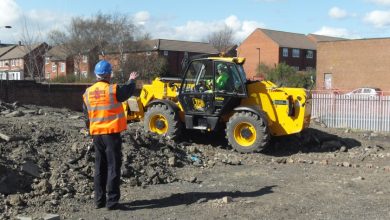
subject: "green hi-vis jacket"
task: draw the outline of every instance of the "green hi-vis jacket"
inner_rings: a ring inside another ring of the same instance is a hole
[[[226,85],[229,78],[228,74],[225,72],[223,72],[216,80],[216,88],[219,90],[224,90]]]

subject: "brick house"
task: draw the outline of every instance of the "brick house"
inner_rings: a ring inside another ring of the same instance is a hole
[[[45,79],[50,80],[54,79],[58,77],[65,76],[71,74],[81,77],[87,78],[93,76],[94,67],[98,60],[98,56],[97,47],[79,54],[75,55],[70,54],[69,50],[64,47],[63,45],[59,45],[52,48],[46,53],[45,58]]]
[[[44,55],[48,48],[48,44],[44,43],[29,45],[20,45],[1,48],[2,50],[8,47],[8,50],[2,54],[0,52],[0,73],[2,79],[16,80],[31,79],[36,78],[42,76],[44,69]]]
[[[250,79],[256,76],[256,70],[260,63],[265,65],[273,68],[280,63],[285,63],[299,71],[303,71],[315,69],[316,65],[316,43],[303,34],[293,33],[257,28],[247,37],[237,49],[237,55],[246,58],[244,66],[247,76]]]
[[[132,47],[127,49],[124,53],[124,59],[131,59],[132,56],[144,57],[145,59],[155,57],[161,57],[166,59],[167,63],[167,76],[179,76],[181,71],[181,64],[184,57],[190,57],[195,55],[204,54],[218,54],[218,52],[211,44],[207,43],[174,40],[158,39],[153,40],[147,40],[135,42],[133,43]],[[113,70],[116,71],[120,69],[119,62],[120,54],[113,52],[107,52],[104,57],[107,60],[113,65]],[[104,58],[100,54],[100,60]]]
[[[317,53],[318,57],[317,64],[317,69],[316,88],[319,90],[338,90],[349,91],[361,87],[376,87],[389,92],[390,90],[390,64],[389,60],[390,54],[390,38],[379,38],[375,39],[367,39],[347,40],[328,42],[319,42],[317,48]]]
[[[48,51],[45,56],[45,79],[48,80],[52,80],[59,77],[63,77],[69,74],[73,74],[74,72],[74,57],[68,54],[63,46],[55,46]]]

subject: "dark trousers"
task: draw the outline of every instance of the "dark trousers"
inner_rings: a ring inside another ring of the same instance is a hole
[[[121,150],[122,146],[122,141],[121,137],[119,133],[114,133],[116,134],[98,135],[93,136],[93,140],[95,151],[95,173],[94,178],[95,200],[95,205],[102,205],[106,204],[107,207],[111,207],[116,204],[117,204],[120,198],[120,171],[122,163],[122,154]]]

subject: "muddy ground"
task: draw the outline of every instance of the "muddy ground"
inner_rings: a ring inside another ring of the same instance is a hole
[[[103,209],[95,210],[93,204],[93,168],[94,152],[88,150],[90,146],[90,139],[86,134],[81,113],[63,109],[0,102],[0,219],[17,219],[23,217],[42,219],[50,214],[58,216],[62,219],[390,219],[390,134],[356,131],[345,129],[330,129],[317,120],[312,120],[311,127],[300,134],[282,138],[275,138],[271,146],[261,153],[249,154],[241,154],[234,151],[229,147],[222,133],[212,133],[190,132],[184,135],[182,142],[176,143],[144,132],[137,123],[129,125],[128,131],[123,134],[123,153],[121,210],[109,211]]]

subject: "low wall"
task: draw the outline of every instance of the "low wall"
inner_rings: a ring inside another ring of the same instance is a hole
[[[81,111],[82,109],[82,95],[87,87],[91,84],[57,84],[37,83],[34,81],[19,80],[15,81],[11,80],[7,81],[3,80],[0,83],[0,99],[6,102],[13,102],[17,101],[23,104],[32,104],[36,105],[56,107],[61,108],[67,108],[72,110]]]
[[[60,84],[38,83],[34,81],[20,80],[10,80],[8,81],[4,80],[0,80],[0,100],[7,102],[13,102],[17,101],[23,104],[31,104],[43,106],[48,106],[60,108],[66,108],[77,111],[82,111],[82,95],[87,87],[88,87],[92,84]],[[135,93],[138,94],[139,90]]]

